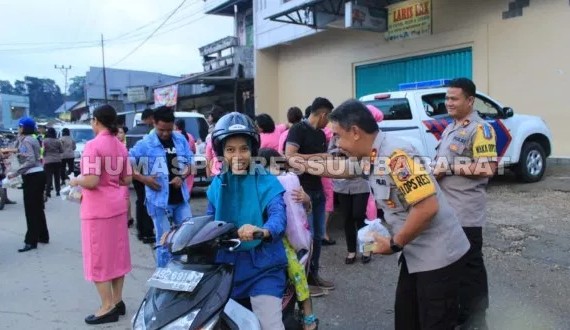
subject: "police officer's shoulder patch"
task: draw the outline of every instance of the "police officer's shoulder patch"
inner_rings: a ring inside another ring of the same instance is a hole
[[[408,205],[413,205],[436,193],[435,185],[431,176],[426,172],[425,168],[411,158],[407,153],[402,150],[396,150],[390,157],[389,163],[390,169],[390,176],[399,190]]]
[[[488,157],[497,157],[496,140],[495,133],[493,129],[488,123],[483,123],[478,125],[474,136],[473,143],[473,158]]]

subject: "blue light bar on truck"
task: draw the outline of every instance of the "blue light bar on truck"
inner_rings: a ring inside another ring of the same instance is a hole
[[[420,89],[433,88],[444,87],[448,85],[451,81],[450,79],[439,79],[437,80],[433,80],[420,82],[408,83],[399,84],[399,90],[403,91],[406,90],[415,90]]]

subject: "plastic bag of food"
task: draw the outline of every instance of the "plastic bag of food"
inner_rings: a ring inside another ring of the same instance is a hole
[[[365,220],[366,225],[358,231],[358,245],[360,253],[370,252],[374,245],[374,234],[378,234],[387,237],[391,237],[391,236],[387,228],[383,226],[380,219],[371,220]]]
[[[81,202],[82,194],[82,190],[80,186],[71,186],[67,185],[61,189],[60,194],[62,200],[70,201],[71,202],[79,203]],[[70,176],[70,180],[74,179],[74,175],[72,173]]]
[[[12,174],[11,173],[7,173],[7,175],[2,181],[2,187],[5,188],[16,188],[22,184],[22,179],[20,175],[17,176],[11,179],[8,179],[8,176]]]

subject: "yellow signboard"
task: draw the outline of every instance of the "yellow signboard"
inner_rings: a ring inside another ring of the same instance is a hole
[[[390,41],[395,40],[400,40],[418,37],[424,35],[429,35],[432,31],[432,13],[431,0],[409,0],[389,6],[388,9],[388,30],[385,35],[385,38]]]

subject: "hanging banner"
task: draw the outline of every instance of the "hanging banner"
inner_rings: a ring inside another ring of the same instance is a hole
[[[161,88],[154,89],[154,101],[155,107],[162,106],[175,106],[177,102],[178,92],[178,85],[173,85]]]
[[[136,86],[132,87],[127,87],[127,102],[130,103],[143,103],[147,101],[147,87],[143,86]]]
[[[395,4],[388,7],[388,30],[385,34],[385,37],[388,41],[408,39],[431,34],[432,30],[431,0],[411,0]]]
[[[387,17],[386,11],[383,7],[377,6],[373,3],[367,4],[369,3],[357,4],[354,0],[349,2],[345,3],[345,28],[351,29],[365,30],[379,32],[386,32],[387,28]]]

